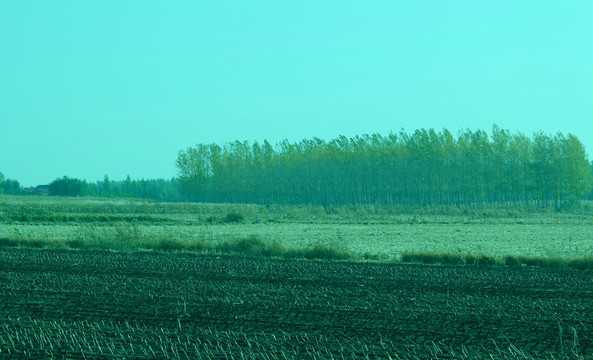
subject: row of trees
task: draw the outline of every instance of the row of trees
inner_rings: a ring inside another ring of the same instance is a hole
[[[6,194],[15,195],[20,194],[21,190],[21,186],[19,182],[17,180],[5,178],[4,174],[0,172],[0,194]]]
[[[281,203],[328,205],[353,204],[370,204],[420,206],[445,204],[459,206],[490,204],[507,204],[556,205],[585,198],[591,192],[593,185],[592,169],[583,146],[576,136],[559,134],[551,136],[538,132],[530,138],[520,133],[513,134],[494,125],[490,135],[484,131],[461,131],[456,137],[448,131],[418,130],[410,134],[402,131],[384,136],[378,134],[358,136],[350,139],[343,136],[329,141],[315,138],[294,143],[285,140],[274,146],[266,141],[262,144],[237,141],[221,146],[214,144],[200,144],[179,152],[176,163],[182,192],[188,200],[206,202]]]
[[[113,197],[127,197],[151,199],[162,201],[179,201],[183,199],[178,192],[179,187],[175,179],[168,180],[164,179],[148,180],[132,180],[129,175],[125,180],[113,181],[106,175],[102,181],[91,183],[78,179],[65,176],[52,181],[49,185],[49,195],[58,196],[90,196]]]
[[[89,196],[112,197],[126,197],[152,199],[160,201],[182,201],[185,199],[180,193],[180,187],[177,179],[168,179],[132,180],[129,175],[125,180],[112,181],[106,174],[102,181],[92,182],[66,176],[56,179],[49,184],[45,193],[54,196]],[[43,191],[35,191],[44,186],[39,186],[35,189],[31,188],[27,189],[23,189],[17,180],[7,179],[0,171],[0,194],[18,195],[21,194],[43,194]]]
[[[110,180],[106,174],[104,179],[90,185],[90,193],[97,196],[108,197],[130,197],[150,199],[161,201],[168,201],[172,202],[185,200],[179,191],[180,187],[176,179],[150,179],[132,180],[129,175],[125,180],[117,181]]]

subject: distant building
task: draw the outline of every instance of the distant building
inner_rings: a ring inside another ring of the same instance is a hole
[[[49,193],[49,185],[40,185],[35,188],[35,194],[38,195],[48,195]]]
[[[36,187],[32,187],[24,188],[23,190],[23,194],[26,195],[40,195],[45,196],[49,194],[49,185],[40,185]]]

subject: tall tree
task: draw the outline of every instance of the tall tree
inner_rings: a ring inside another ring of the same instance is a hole
[[[282,141],[274,147],[266,141],[262,144],[236,141],[222,145],[199,145],[179,152],[176,164],[179,174],[179,180],[187,199],[198,201],[313,204],[326,206],[342,204],[372,204],[418,206],[434,205],[479,206],[486,204],[524,204],[558,205],[571,199],[580,199],[588,194],[593,186],[588,159],[582,145],[574,135],[550,136],[540,132],[529,138],[522,134],[513,134],[494,125],[490,136],[484,131],[463,130],[456,137],[446,130],[440,131],[419,129],[410,134],[402,131],[384,136],[376,134],[348,138],[344,136],[328,141],[315,138],[296,142]]]
[[[85,195],[87,190],[87,183],[83,180],[82,180],[65,176],[52,181],[49,185],[49,195],[58,196],[67,196],[71,197]]]
[[[572,200],[581,199],[590,192],[593,185],[593,177],[584,146],[577,137],[572,134],[568,134],[567,138],[562,138],[560,145],[561,169],[562,178],[561,182],[562,187],[561,192],[561,198],[569,198]]]
[[[6,179],[2,182],[0,182],[0,194],[2,193],[10,195],[17,195],[21,193],[21,188],[20,183],[16,180],[10,179]]]

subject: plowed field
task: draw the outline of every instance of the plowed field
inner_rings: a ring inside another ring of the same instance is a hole
[[[140,252],[128,253],[15,249],[0,249],[0,358],[108,358],[259,359],[426,358],[440,359],[459,358],[593,358],[593,273],[586,271],[520,268],[323,262]]]

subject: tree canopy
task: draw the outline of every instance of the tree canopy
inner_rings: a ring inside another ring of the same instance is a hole
[[[348,138],[344,136],[328,141],[316,138],[295,142],[283,141],[274,146],[264,140],[263,144],[236,141],[220,146],[216,144],[201,144],[179,151],[176,164],[183,194],[191,201],[214,202],[276,203],[328,205],[369,204],[415,206],[440,205],[527,204],[546,206],[557,205],[586,197],[593,187],[593,177],[584,147],[576,136],[559,134],[552,136],[539,132],[530,138],[520,133],[513,134],[494,125],[490,135],[484,131],[461,131],[456,137],[447,130],[439,131],[422,129],[409,133],[402,130],[398,133],[365,135]]]
[[[151,199],[161,201],[179,201],[183,199],[179,194],[177,182],[172,179],[151,179],[147,180],[143,179],[139,180],[133,179],[128,175],[125,180],[111,180],[106,174],[103,180],[95,183],[89,184],[89,190],[90,194],[103,197],[129,197]]]
[[[0,182],[0,193],[8,194],[11,195],[15,195],[20,194],[21,190],[21,188],[20,183],[16,180],[10,179],[6,179],[2,182]]]
[[[48,190],[50,195],[57,196],[77,196],[86,195],[87,189],[87,185],[86,181],[65,176],[52,181],[49,185]]]
[[[5,175],[0,172],[0,194],[4,194],[13,195],[20,194],[21,190],[21,188],[20,184],[17,180],[9,179],[11,178],[6,178],[3,176]]]

